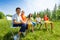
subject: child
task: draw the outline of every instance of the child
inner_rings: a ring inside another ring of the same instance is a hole
[[[22,19],[25,24],[27,21],[27,19],[25,15],[24,16],[24,11],[22,11],[21,16]]]
[[[50,21],[49,20],[47,13],[44,17],[45,25],[45,26],[48,31],[47,26],[48,23],[51,24],[51,32],[53,28],[53,23]]]
[[[33,24],[34,26],[33,21],[32,14],[29,14],[27,21],[28,27],[28,29],[32,28],[32,33],[34,30]]]
[[[38,13],[36,19],[37,27],[39,23],[40,24],[40,28],[41,30],[42,23],[41,22],[41,18],[39,14]]]

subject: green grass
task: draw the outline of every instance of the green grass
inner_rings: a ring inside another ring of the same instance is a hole
[[[35,27],[35,29],[34,33],[30,32],[29,31],[25,37],[21,37],[21,40],[60,40],[60,21],[56,21],[58,22],[54,22],[54,30],[53,28],[54,32],[55,33],[51,33],[50,26],[50,24],[48,27],[49,31],[46,31],[44,25],[42,26],[42,30],[37,29],[40,27]],[[5,19],[0,19],[0,40],[14,40],[10,37],[12,36],[11,29],[14,33],[14,34],[18,33],[19,28],[15,29],[10,28],[10,27]],[[9,20],[9,22],[10,22],[10,21]]]

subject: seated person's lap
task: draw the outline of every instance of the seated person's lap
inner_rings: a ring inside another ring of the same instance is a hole
[[[20,31],[23,32],[24,32],[27,27],[27,24],[13,24],[13,27],[21,27]]]

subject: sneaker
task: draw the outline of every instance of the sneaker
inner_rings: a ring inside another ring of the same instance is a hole
[[[21,38],[17,35],[15,35],[14,38],[14,40],[19,40]]]
[[[24,32],[22,32],[22,33],[25,38],[26,33]]]

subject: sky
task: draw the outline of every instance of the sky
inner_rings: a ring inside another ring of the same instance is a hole
[[[32,13],[36,11],[37,12],[42,11],[48,8],[51,10],[53,10],[55,4],[58,4],[56,5],[60,4],[60,1],[58,0],[0,0],[0,11],[1,11],[5,14],[7,15],[8,14],[12,15],[16,13],[15,11],[16,7],[20,7],[21,9],[25,11],[25,15],[29,15],[27,14]]]

